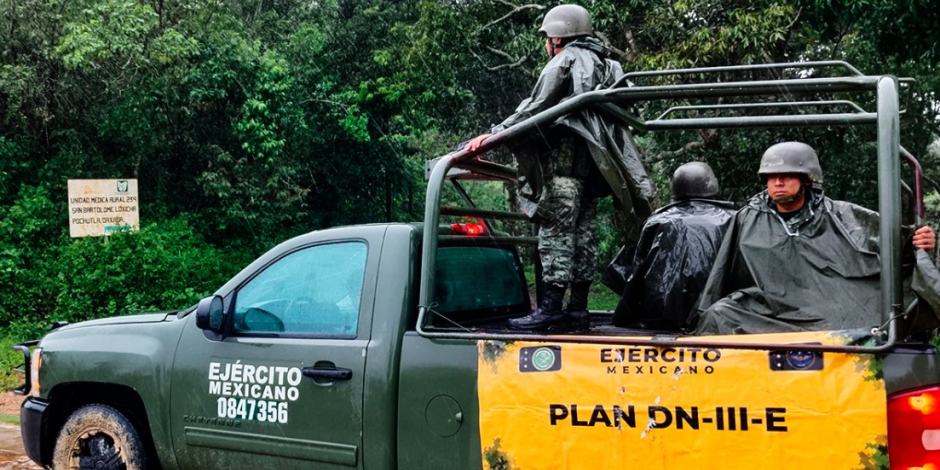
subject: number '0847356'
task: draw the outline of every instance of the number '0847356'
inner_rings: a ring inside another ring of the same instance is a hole
[[[233,398],[219,397],[217,400],[217,413],[219,418],[237,419],[284,424],[288,423],[288,402],[283,402],[238,398]]]

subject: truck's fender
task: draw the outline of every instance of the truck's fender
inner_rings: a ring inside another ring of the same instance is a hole
[[[138,425],[150,428],[137,430],[153,441],[156,454],[165,469],[178,468],[170,442],[170,412],[169,393],[172,365],[184,321],[175,321],[175,317],[168,317],[174,320],[155,323],[108,324],[57,330],[43,339],[40,396],[49,402],[50,409],[42,441],[49,444],[50,452],[62,424],[77,407],[91,402],[116,405],[135,415]],[[43,455],[47,455],[44,445]]]

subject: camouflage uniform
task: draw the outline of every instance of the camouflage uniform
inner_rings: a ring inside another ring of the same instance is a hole
[[[539,224],[539,252],[543,269],[543,292],[537,310],[523,318],[509,319],[509,327],[519,329],[539,329],[568,324],[589,327],[588,297],[595,270],[596,199],[613,194],[615,208],[627,215],[636,229],[652,211],[650,200],[652,193],[650,181],[637,155],[628,128],[606,121],[596,111],[584,109],[560,118],[548,127],[539,127],[513,151],[519,163],[520,205],[523,211]],[[545,15],[541,30],[547,36],[546,51],[551,59],[541,72],[530,97],[519,104],[514,113],[490,131],[492,135],[518,124],[574,96],[611,86],[623,76],[621,64],[609,58],[607,47],[594,37],[589,12],[581,6],[568,4],[555,6]],[[571,294],[566,309],[561,308],[568,288]]]
[[[543,280],[549,283],[562,285],[576,282],[593,281],[596,269],[596,245],[595,236],[597,199],[590,193],[587,179],[591,172],[589,157],[584,149],[572,139],[563,139],[557,150],[550,153],[548,167],[554,176],[546,183],[545,194],[538,207],[539,225],[539,241],[538,248],[543,269]]]

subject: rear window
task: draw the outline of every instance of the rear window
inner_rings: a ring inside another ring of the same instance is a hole
[[[520,312],[530,308],[528,290],[520,261],[514,250],[510,248],[466,246],[439,247],[437,255],[435,301],[434,310],[452,320],[463,324],[477,322]],[[435,326],[448,327],[448,321],[438,318],[431,320]]]

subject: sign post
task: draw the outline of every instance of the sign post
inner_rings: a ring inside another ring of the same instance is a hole
[[[68,180],[68,191],[70,236],[74,238],[90,236],[105,236],[117,230],[139,230],[139,207],[137,179],[106,179],[104,180]]]

